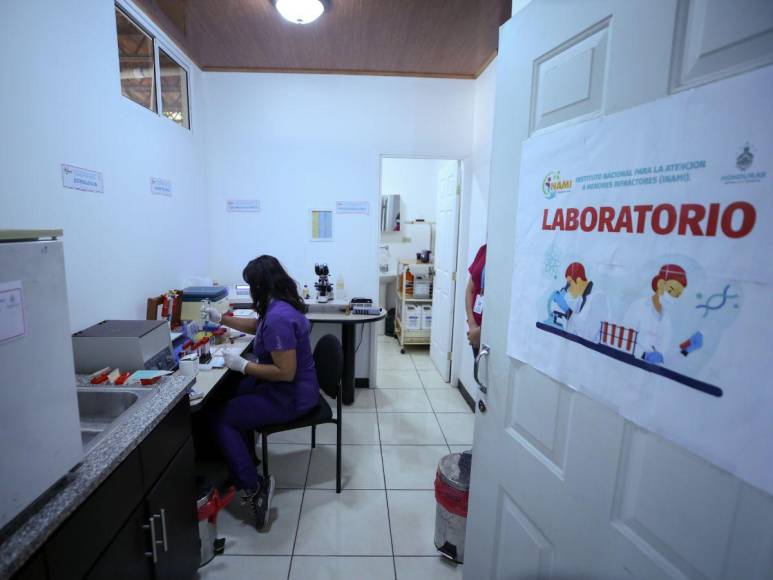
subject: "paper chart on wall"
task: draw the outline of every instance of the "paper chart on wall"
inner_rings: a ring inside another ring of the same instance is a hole
[[[333,211],[329,210],[311,210],[311,241],[333,241]]]
[[[769,255],[773,238],[773,183],[769,176],[773,154],[773,108],[768,94],[773,84],[773,67],[689,91],[616,114],[534,137],[523,143],[508,347],[508,354],[612,406],[627,418],[670,439],[764,489],[773,493],[773,464],[769,456],[773,438],[773,387],[770,382],[773,308],[773,261]]]

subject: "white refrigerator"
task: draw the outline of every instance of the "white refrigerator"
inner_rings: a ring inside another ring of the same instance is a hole
[[[79,463],[83,456],[74,368],[61,232],[25,232],[0,230],[0,436],[3,446],[0,459],[0,529],[7,524]]]

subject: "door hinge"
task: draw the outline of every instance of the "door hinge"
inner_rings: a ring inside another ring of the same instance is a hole
[[[452,354],[453,353],[449,352],[447,354],[447,360],[450,361],[452,360]]]
[[[456,282],[456,277],[457,273],[456,272],[452,272],[451,275],[451,280],[452,282]]]

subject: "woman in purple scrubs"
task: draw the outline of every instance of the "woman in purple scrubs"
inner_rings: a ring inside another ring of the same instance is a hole
[[[266,526],[275,485],[273,475],[265,481],[259,476],[242,432],[273,424],[289,422],[306,414],[318,404],[319,390],[309,336],[311,324],[305,316],[306,306],[298,292],[297,284],[287,273],[275,257],[264,255],[249,262],[243,272],[244,281],[249,285],[254,307],[258,314],[258,319],[247,319],[228,316],[222,318],[216,309],[207,309],[209,320],[255,336],[253,350],[258,362],[250,362],[242,357],[226,351],[225,362],[229,369],[246,375],[239,385],[235,396],[213,415],[214,433],[225,455],[232,477],[242,490],[255,515],[256,529],[261,530]]]

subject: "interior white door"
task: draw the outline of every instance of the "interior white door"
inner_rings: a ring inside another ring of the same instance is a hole
[[[443,162],[439,169],[437,179],[438,186],[437,197],[434,267],[435,273],[432,306],[432,318],[430,348],[431,359],[445,381],[450,381],[453,334],[453,319],[457,254],[458,246],[458,230],[459,218],[461,162]]]
[[[617,112],[661,97],[695,84],[709,82],[772,60],[773,16],[770,2],[707,0],[575,0],[568,2],[534,0],[513,16],[500,32],[488,235],[486,320],[482,340],[492,348],[482,365],[486,411],[477,413],[464,577],[469,580],[537,578],[742,579],[773,578],[773,498],[669,442],[625,420],[613,410],[505,355],[514,247],[521,144],[530,134],[589,117]]]

